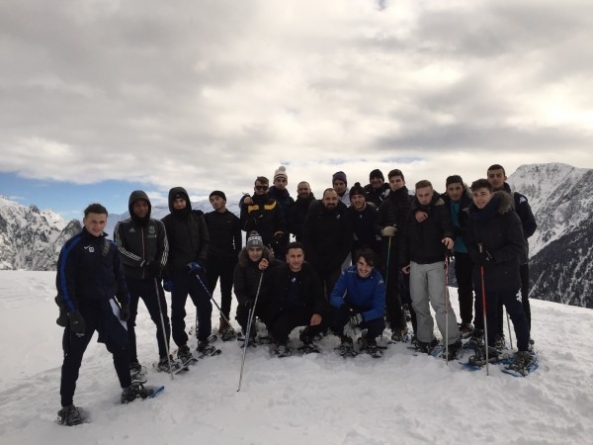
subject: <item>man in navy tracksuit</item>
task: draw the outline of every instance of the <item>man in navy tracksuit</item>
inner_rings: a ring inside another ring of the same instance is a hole
[[[63,342],[64,359],[62,367],[60,392],[62,409],[58,412],[58,421],[65,425],[76,425],[83,421],[78,409],[73,405],[73,398],[83,356],[95,330],[99,332],[99,339],[113,355],[114,366],[121,386],[124,390],[122,394],[122,404],[137,397],[138,387],[132,385],[129,368],[128,338],[125,321],[129,316],[129,298],[118,250],[115,244],[107,240],[104,231],[108,215],[107,210],[101,204],[91,204],[85,209],[83,223],[84,229],[65,243],[59,255],[56,285],[61,306],[68,313],[68,321],[64,329]]]
[[[165,290],[172,292],[172,302],[171,319],[173,340],[178,346],[178,358],[185,362],[191,359],[192,354],[187,344],[188,338],[185,321],[186,312],[185,308],[188,293],[196,307],[198,318],[198,351],[204,353],[211,352],[214,348],[208,344],[208,338],[211,334],[211,320],[212,306],[206,280],[205,270],[209,240],[209,235],[202,211],[192,211],[191,204],[187,191],[181,187],[174,187],[169,192],[169,208],[171,213],[163,218],[170,247],[167,265],[164,271]]]
[[[151,218],[151,203],[145,191],[133,191],[129,198],[129,207],[130,218],[118,222],[114,230],[114,238],[120,252],[126,278],[126,282],[130,295],[130,317],[128,321],[129,350],[130,354],[130,364],[132,372],[140,372],[141,368],[138,360],[136,342],[135,328],[139,299],[142,298],[155,325],[159,355],[158,369],[162,371],[168,371],[170,361],[168,356],[170,333],[171,329],[167,309],[167,304],[161,282],[161,273],[167,262],[168,254],[168,243],[164,225],[161,221]]]

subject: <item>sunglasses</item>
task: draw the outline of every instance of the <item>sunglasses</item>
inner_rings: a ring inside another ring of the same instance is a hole
[[[257,185],[259,186],[255,186],[255,189],[259,191],[264,191],[268,189],[268,186],[262,185]]]

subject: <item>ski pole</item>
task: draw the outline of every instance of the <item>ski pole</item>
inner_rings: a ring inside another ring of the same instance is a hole
[[[481,281],[482,293],[482,308],[484,323],[485,348],[486,356],[486,367],[487,375],[489,375],[489,354],[488,337],[488,333],[486,303],[485,283],[484,274],[484,268],[483,264],[480,268]]]
[[[392,240],[393,237],[390,236],[388,242],[388,246],[386,264],[385,271],[386,269],[385,278],[385,289],[387,289],[389,274],[390,256],[391,252]]]
[[[510,324],[510,318],[507,310],[506,313],[507,323],[509,335],[510,346],[511,350],[513,347],[512,336]]]
[[[445,323],[446,321],[445,332],[445,347],[446,363],[448,366],[449,358],[449,308],[448,310],[449,302],[448,277],[449,269],[449,258],[448,251],[446,251],[445,256],[445,266],[444,264],[445,272],[445,314],[446,318]]]
[[[216,301],[211,293],[203,281],[197,273],[196,277],[208,295],[211,300],[215,305],[219,311],[220,314],[229,326],[231,326],[231,324],[229,320],[225,314],[223,312],[220,306]]]
[[[162,308],[160,300],[160,293],[156,277],[154,280],[155,286],[156,296],[158,304],[161,323],[163,333],[163,337],[165,344],[166,349],[169,372],[172,381],[174,378],[171,365],[170,352],[169,344],[166,332]]]
[[[255,310],[258,300],[263,279],[264,271],[262,271],[259,282],[254,303],[248,315],[248,325],[246,331],[242,360],[240,371],[239,383],[238,387],[237,392],[239,392],[241,388],[244,366],[246,357],[246,353],[249,346],[249,338]]]

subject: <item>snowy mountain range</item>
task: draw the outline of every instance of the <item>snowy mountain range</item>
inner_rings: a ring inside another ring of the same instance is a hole
[[[590,241],[593,237],[593,223],[590,218],[593,213],[593,195],[580,191],[593,189],[593,170],[557,163],[521,165],[509,178],[508,182],[514,190],[525,195],[528,199],[536,218],[538,229],[530,239],[531,297],[584,307],[593,308],[593,248]],[[60,248],[64,241],[80,230],[80,222],[74,219],[68,223],[50,210],[41,211],[34,206],[26,207],[0,196],[0,269],[54,270]],[[128,216],[128,212],[120,215],[110,214],[106,231],[112,237],[115,224]],[[167,207],[153,206],[152,217],[161,218],[170,212]],[[209,202],[205,200],[192,203],[193,208],[207,212],[212,211]],[[234,205],[228,209],[238,215],[238,207]]]

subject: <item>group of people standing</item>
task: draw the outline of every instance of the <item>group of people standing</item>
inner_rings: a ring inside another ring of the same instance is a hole
[[[435,310],[437,325],[451,359],[461,346],[461,337],[471,336],[478,349],[490,347],[493,355],[505,343],[502,331],[502,304],[513,321],[519,350],[517,360],[529,361],[530,315],[528,296],[527,240],[536,229],[535,219],[525,196],[510,191],[503,166],[493,165],[487,170],[487,178],[473,182],[470,189],[457,174],[446,178],[446,192],[440,195],[427,180],[417,182],[412,196],[407,189],[404,175],[399,169],[390,170],[387,183],[380,169],[371,171],[368,185],[355,184],[349,188],[345,172],[334,173],[331,186],[316,200],[307,181],[298,183],[296,201],[289,194],[286,168],[275,170],[272,187],[265,176],[256,177],[253,194],[241,198],[239,218],[226,208],[226,194],[217,190],[209,195],[213,212],[193,211],[187,190],[177,186],[169,191],[169,214],[161,220],[151,218],[151,203],[145,191],[133,191],[129,198],[129,218],[116,224],[113,243],[106,240],[107,209],[96,203],[85,209],[82,232],[66,242],[60,254],[56,283],[60,308],[68,315],[63,338],[64,359],[61,384],[62,411],[58,414],[65,424],[75,424],[77,411],[72,401],[82,357],[95,329],[112,354],[122,389],[122,402],[132,401],[139,394],[129,375],[142,369],[137,356],[135,325],[139,300],[143,300],[156,327],[159,360],[154,367],[169,372],[172,366],[182,366],[193,358],[185,323],[188,294],[197,310],[197,353],[207,355],[216,349],[210,344],[213,292],[219,280],[221,296],[219,334],[226,341],[236,336],[230,322],[233,288],[237,300],[236,319],[248,344],[257,344],[256,327],[248,321],[258,318],[267,326],[277,356],[290,356],[289,335],[295,327],[304,326],[299,336],[303,352],[318,352],[314,339],[330,330],[340,337],[339,354],[354,355],[353,334],[355,328],[362,329],[359,351],[378,357],[383,353],[375,341],[388,326],[391,342],[408,339],[407,319],[411,320],[414,345],[427,353],[437,344],[430,306]],[[461,323],[449,303],[447,285],[448,266],[453,257],[459,296]],[[171,292],[171,317],[169,321],[165,291]],[[177,358],[170,353],[170,335],[177,346]],[[485,298],[487,317],[482,317]],[[515,297],[521,289],[522,303]]]

